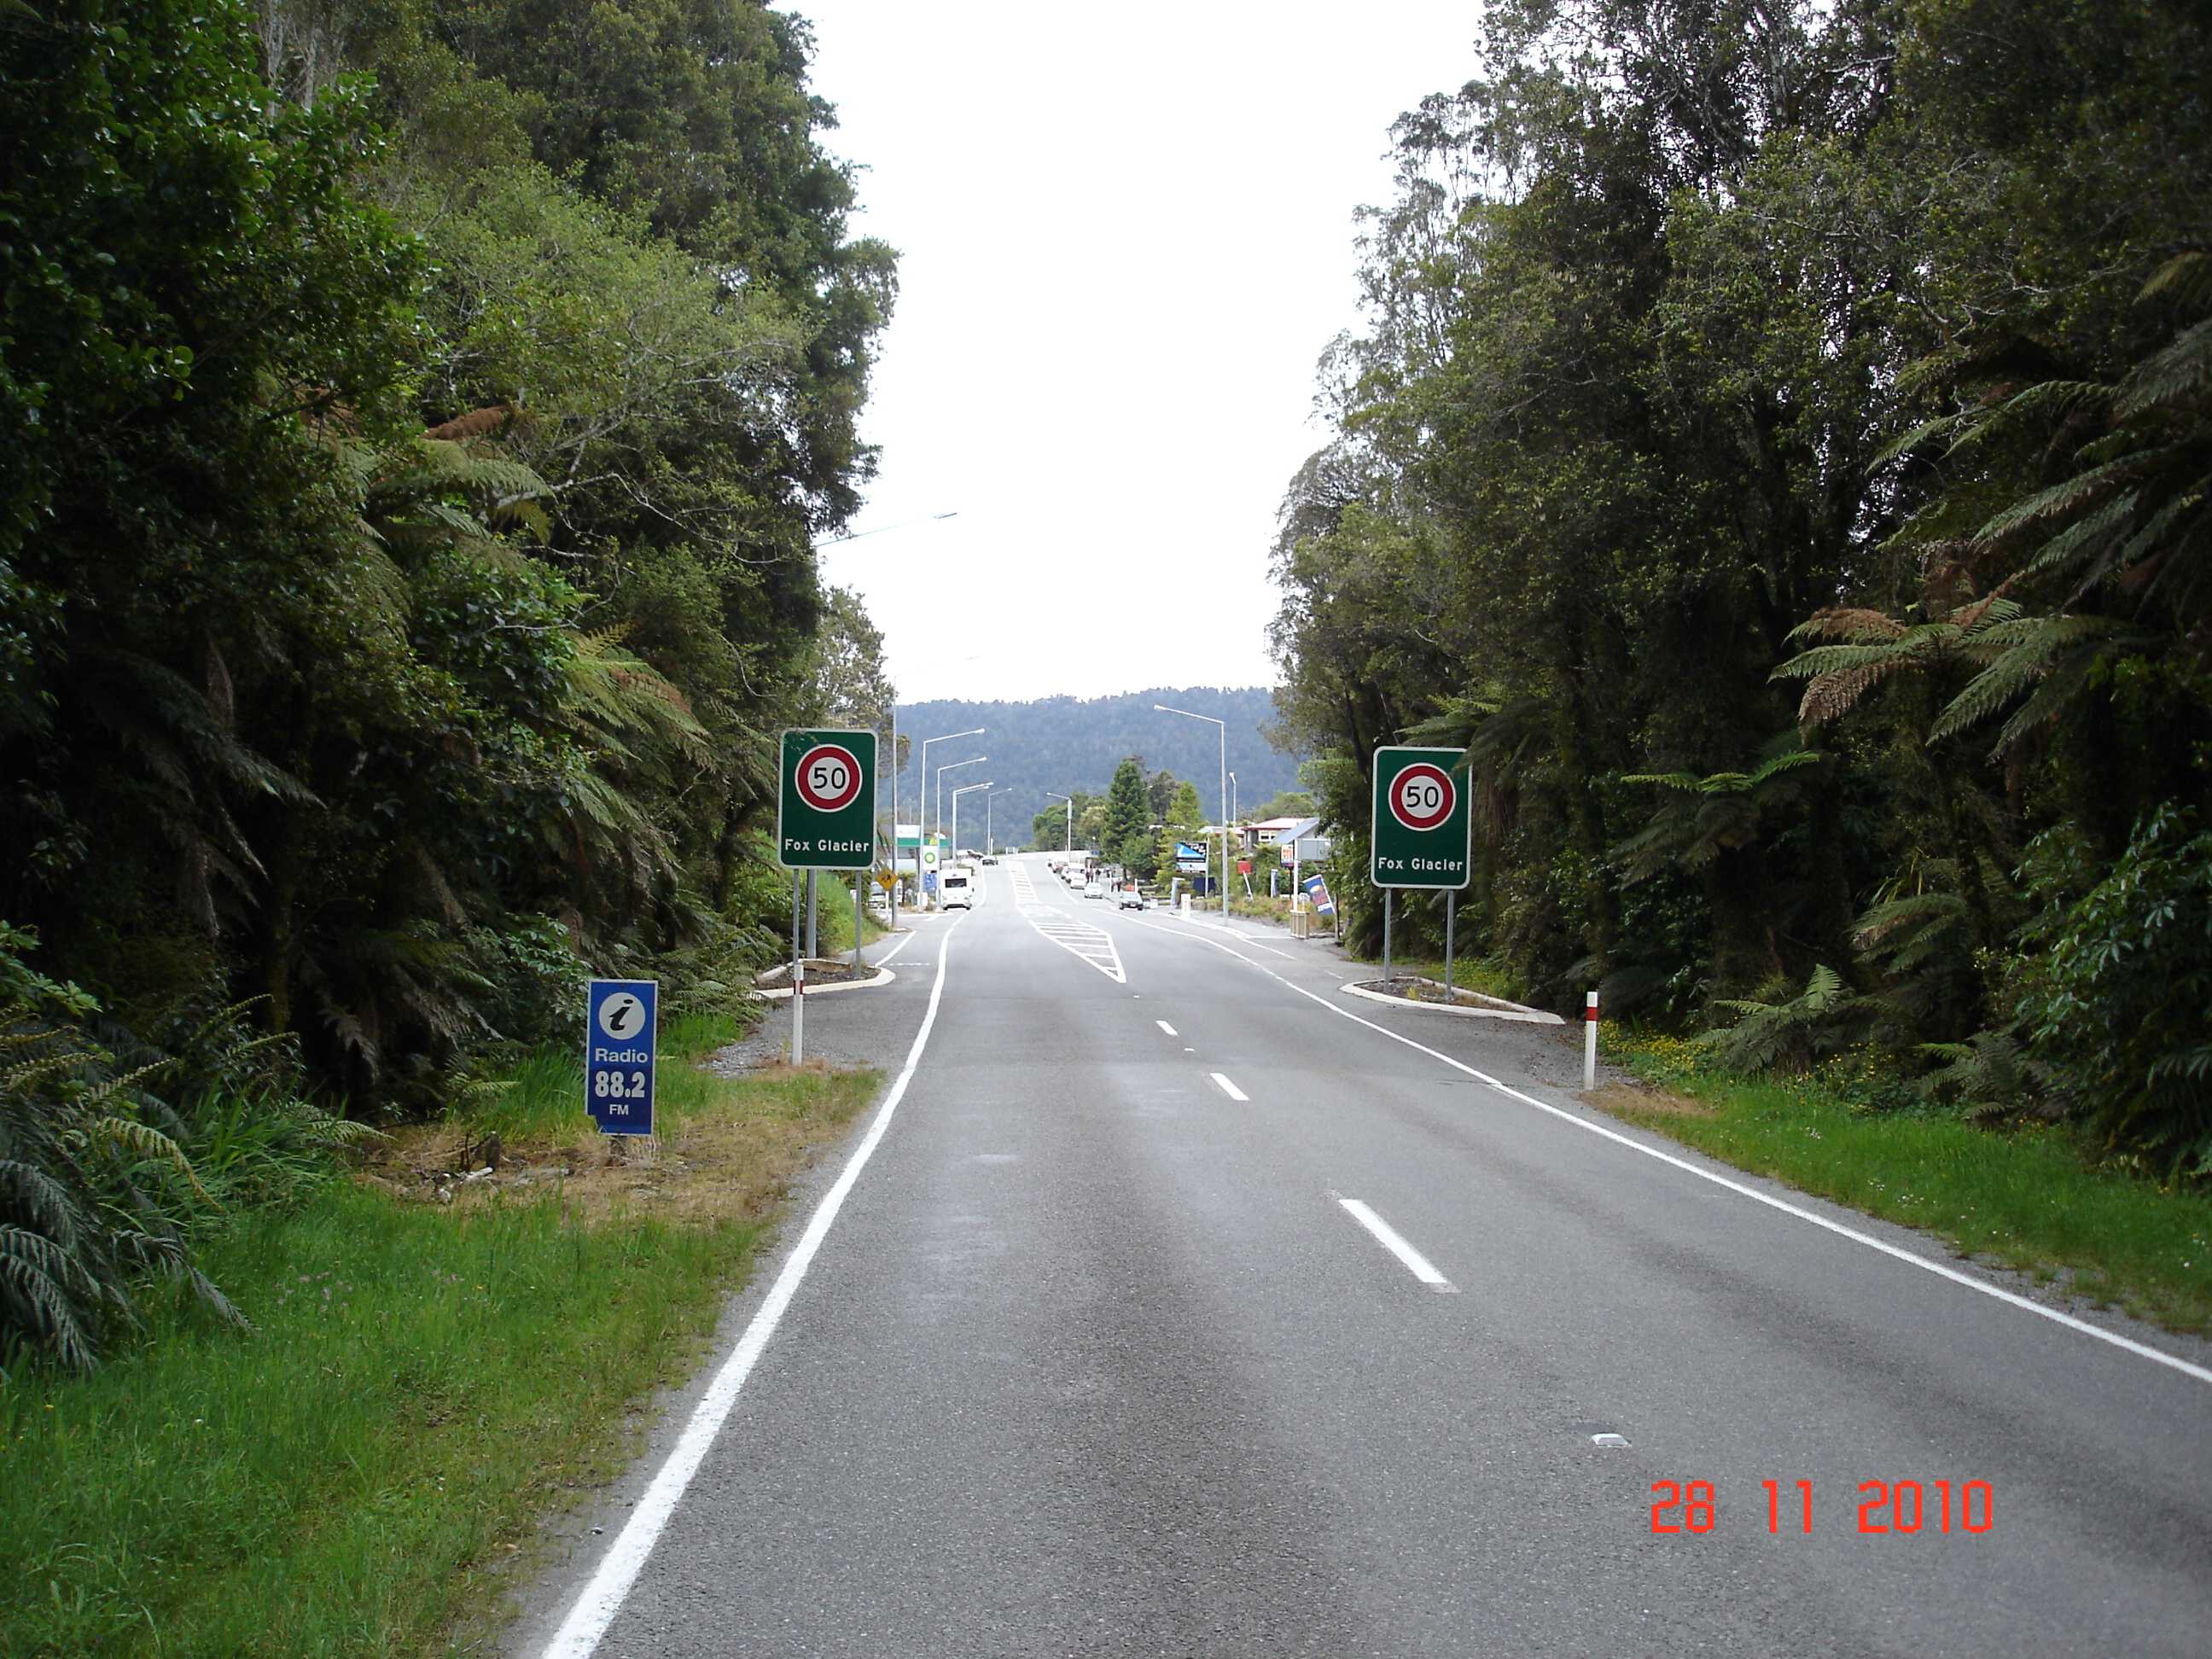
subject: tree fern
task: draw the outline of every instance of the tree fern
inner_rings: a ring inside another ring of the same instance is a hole
[[[1787,984],[1774,985],[1765,999],[1725,1000],[1716,1005],[1740,1016],[1734,1024],[1703,1033],[1696,1041],[1730,1069],[1753,1073],[1778,1068],[1802,1069],[1819,1058],[1848,1046],[1879,1010],[1877,1000],[1855,994],[1836,971],[1822,963],[1813,968],[1803,989],[1790,996]]]

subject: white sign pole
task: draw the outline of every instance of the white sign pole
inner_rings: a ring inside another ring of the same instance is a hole
[[[1594,1089],[1597,1048],[1599,1014],[1599,993],[1592,989],[1586,994],[1586,1030],[1584,1086],[1586,1091]]]
[[[803,898],[805,883],[804,876],[795,874],[793,930],[793,969],[792,977],[793,1034],[791,1063],[795,1068],[803,1062],[804,957],[802,953]]]

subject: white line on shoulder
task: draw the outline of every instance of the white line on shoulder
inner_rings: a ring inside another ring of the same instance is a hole
[[[938,1016],[946,978],[951,928],[945,931],[928,1006],[902,1068],[865,1135],[836,1182],[816,1208],[801,1237],[731,1354],[710,1383],[675,1445],[544,1651],[548,1659],[586,1659],[610,1627],[775,1329],[846,1199],[879,1142],[914,1076]]]
[[[1335,1014],[1436,1060],[1508,1097],[1572,1126],[1711,1183],[1975,1291],[2210,1385],[2212,1370],[2048,1306],[1709,1170],[1529,1095],[1397,1031],[1349,1011],[1215,940],[1186,933],[1221,950]]]

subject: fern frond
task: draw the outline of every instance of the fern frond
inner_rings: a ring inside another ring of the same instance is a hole
[[[2140,365],[2129,375],[2124,392],[2115,408],[2116,416],[2124,421],[2149,410],[2166,408],[2212,387],[2212,318],[2206,318],[2184,331],[2172,341]]]
[[[1832,607],[1820,611],[1790,631],[1789,639],[1839,639],[1856,643],[1901,638],[1908,630],[1908,625],[1887,613],[1861,607]]]
[[[2138,301],[2170,296],[2186,305],[2212,305],[2212,256],[2202,249],[2182,252],[2168,260],[2148,279],[2138,295]]]
[[[2084,643],[2105,638],[2118,631],[2119,625],[2109,617],[2083,615],[2023,619],[2002,637],[2009,647],[1967,684],[1940,714],[1929,729],[1930,740],[1939,740],[1989,717],[2021,695],[2047,672],[2054,658]]]

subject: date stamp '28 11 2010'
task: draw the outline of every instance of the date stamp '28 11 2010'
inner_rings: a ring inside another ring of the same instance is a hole
[[[1993,1493],[1990,1482],[1978,1480],[1963,1482],[1876,1480],[1859,1483],[1856,1531],[1862,1534],[1987,1534],[1994,1526]],[[1653,1534],[1705,1534],[1715,1530],[1719,1513],[1712,1482],[1660,1480],[1651,1483],[1650,1522]],[[1769,1479],[1763,1482],[1768,1531],[1776,1534],[1787,1530],[1810,1534],[1814,1529],[1813,1488],[1809,1480],[1784,1484]]]

